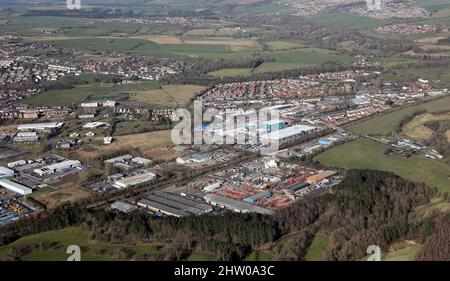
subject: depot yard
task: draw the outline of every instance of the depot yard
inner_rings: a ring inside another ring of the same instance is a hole
[[[338,146],[332,149],[322,153],[313,159],[328,167],[332,167],[348,169],[370,169],[388,171],[392,172],[400,176],[415,182],[423,182],[431,187],[435,187],[442,192],[450,192],[450,168],[446,165],[438,161],[426,158],[423,156],[417,156],[406,158],[396,155],[384,155],[385,152],[389,147],[383,144],[365,138],[361,138],[353,142]]]

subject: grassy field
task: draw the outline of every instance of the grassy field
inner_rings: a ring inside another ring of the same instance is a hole
[[[215,256],[212,254],[204,252],[193,252],[187,259],[187,261],[213,261],[217,260]]]
[[[84,101],[89,100],[115,99],[128,96],[128,95],[124,93],[130,92],[151,91],[160,88],[159,82],[139,82],[128,84],[112,85],[114,84],[99,84],[77,85],[70,89],[58,90],[52,90],[36,95],[24,100],[24,103],[34,106],[42,105],[53,106],[68,106],[74,104],[78,104]],[[181,92],[181,96],[185,97],[185,94]]]
[[[253,251],[243,260],[248,261],[270,261],[274,260],[274,258],[272,254],[268,253],[269,252],[254,250],[256,251]]]
[[[55,190],[51,189],[51,191],[32,196],[33,198],[42,203],[48,208],[53,208],[61,204],[68,202],[72,202],[76,201],[80,199],[88,198],[91,194],[77,185],[69,183],[69,184],[64,185]]]
[[[327,14],[312,16],[308,17],[309,20],[315,23],[322,25],[326,25],[346,27],[354,29],[365,29],[372,28],[384,25],[385,21],[368,17],[362,16],[346,13],[333,13],[331,14]]]
[[[283,41],[269,41],[264,43],[266,44],[268,48],[273,51],[282,50],[293,49],[301,47],[301,45],[297,43],[293,42]]]
[[[368,134],[377,135],[387,135],[394,132],[395,129],[399,122],[412,113],[417,110],[423,109],[430,113],[446,110],[450,108],[450,97],[445,97],[445,98],[418,105],[411,107],[406,108],[387,114],[368,120],[368,121],[351,126],[348,129],[353,132],[362,135]]]
[[[443,192],[450,192],[450,168],[446,165],[438,161],[426,158],[423,156],[415,156],[410,158],[406,158],[396,155],[385,155],[384,153],[388,146],[382,144],[365,138],[361,138],[353,142],[338,146],[332,149],[318,155],[313,159],[324,165],[330,167],[335,167],[349,169],[368,169],[389,171],[407,179],[417,182],[423,182],[432,187],[436,187]]]
[[[24,100],[24,103],[33,106],[45,105],[48,106],[68,106],[74,104],[78,104],[86,100],[89,96],[94,95],[108,95],[113,89],[111,84],[99,85],[95,85],[82,85],[76,86],[71,89],[57,90],[53,90],[42,93],[31,97]]]
[[[92,149],[88,150],[76,150],[70,151],[70,158],[79,159],[83,162],[89,161],[93,158],[103,155],[112,151],[123,151],[132,148],[136,149],[141,153],[143,157],[159,160],[168,160],[180,156],[180,154],[166,150],[165,147],[173,144],[171,137],[171,132],[170,130],[158,131],[144,133],[120,136],[114,138],[113,143],[107,146],[100,146],[92,145]],[[102,138],[97,138],[97,143],[102,143]]]
[[[425,140],[429,140],[433,135],[433,130],[424,125],[428,122],[435,121],[441,121],[450,120],[450,114],[436,115],[427,113],[417,116],[403,127],[402,133],[409,137],[414,139]]]
[[[130,100],[138,102],[147,105],[151,106],[164,107],[175,107],[184,106],[190,103],[191,99],[206,88],[202,86],[192,85],[164,85],[158,90],[140,91],[136,91],[134,96],[130,96]]]
[[[216,77],[229,77],[242,76],[246,77],[251,76],[251,69],[249,68],[230,68],[228,69],[222,69],[208,73],[210,75]]]
[[[95,51],[111,51],[126,52],[135,55],[142,55],[156,57],[174,58],[183,59],[199,57],[220,58],[229,58],[247,57],[251,56],[253,50],[258,47],[249,44],[250,40],[247,40],[241,44],[236,40],[192,40],[191,43],[176,44],[172,43],[160,44],[151,41],[147,39],[110,37],[108,38],[85,38],[82,37],[60,40],[41,41],[44,43],[51,44],[60,47],[71,49]]]
[[[430,204],[424,205],[425,206],[420,206],[415,209],[415,213],[419,214],[420,217],[424,219],[429,217],[437,213],[446,213],[450,211],[450,202],[445,202],[442,198],[438,197],[431,199]]]
[[[317,234],[314,239],[312,243],[308,249],[308,251],[305,257],[306,261],[323,261],[324,259],[323,255],[327,247],[329,241],[327,236]]]
[[[405,241],[397,243],[391,246],[391,247],[384,257],[381,259],[384,261],[414,261],[419,251],[421,250],[422,246],[421,244],[416,243],[412,241]]]
[[[255,73],[260,73],[285,70],[290,69],[296,69],[306,67],[316,66],[328,62],[333,62],[350,63],[354,61],[353,57],[346,55],[338,54],[330,50],[317,48],[301,48],[297,49],[294,49],[282,51],[270,51],[266,53],[276,61],[264,63],[255,69]]]
[[[416,1],[418,5],[430,12],[435,12],[444,9],[450,9],[450,3],[446,0],[428,0],[426,1]]]
[[[0,257],[5,257],[9,254],[10,249],[14,247],[31,245],[42,242],[57,242],[58,248],[51,250],[43,250],[35,249],[30,253],[23,257],[24,260],[53,261],[65,261],[69,256],[66,252],[68,245],[78,245],[82,249],[81,258],[82,261],[106,261],[113,260],[118,250],[121,254],[120,259],[132,260],[137,253],[155,253],[159,249],[150,245],[136,245],[114,244],[103,243],[95,241],[89,239],[89,233],[77,227],[68,227],[60,230],[45,232],[20,238],[20,239],[6,246],[0,247]]]

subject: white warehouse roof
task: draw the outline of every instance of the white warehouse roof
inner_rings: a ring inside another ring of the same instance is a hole
[[[258,206],[242,201],[231,199],[220,195],[214,194],[208,194],[204,196],[205,200],[213,205],[218,205],[218,206],[233,210],[233,211],[243,213],[249,213],[251,212],[263,214],[272,214],[273,212],[272,210]]]
[[[0,167],[0,178],[11,177],[13,177],[15,173],[15,171],[11,169],[1,166]]]
[[[11,181],[7,179],[0,179],[0,186],[12,191],[18,193],[22,195],[27,195],[32,193],[32,189],[21,184]]]
[[[39,123],[27,124],[23,124],[18,126],[18,130],[38,130],[53,129],[60,128],[65,124],[62,122],[51,122],[49,123]]]
[[[123,178],[113,183],[114,187],[121,189],[121,188],[125,188],[137,185],[151,180],[155,178],[156,176],[155,174],[150,172],[145,172],[147,173],[139,174]]]
[[[296,125],[282,129],[273,131],[265,135],[260,136],[263,138],[268,138],[272,140],[280,140],[291,137],[316,129],[316,127],[305,125]]]

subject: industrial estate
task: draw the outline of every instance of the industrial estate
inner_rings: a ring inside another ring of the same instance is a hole
[[[0,223],[0,260],[62,260],[69,240],[83,245],[82,257],[88,260],[360,260],[366,256],[366,247],[375,243],[384,249],[383,260],[449,260],[450,162],[450,20],[450,5],[444,1],[386,1],[379,11],[368,10],[366,1],[326,0],[296,1],[224,1],[216,4],[205,1],[131,1],[123,5],[96,3],[74,10],[65,8],[65,1],[10,1],[0,4]],[[182,124],[190,125],[182,134],[200,136],[201,142],[176,143],[173,137]],[[200,124],[193,120],[199,105],[202,117]],[[266,154],[264,149],[276,142],[277,149]],[[259,118],[267,112],[276,113],[276,117]],[[434,253],[441,246],[444,253]]]

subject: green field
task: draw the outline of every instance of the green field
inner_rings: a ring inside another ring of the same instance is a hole
[[[256,251],[253,251],[243,260],[248,261],[270,261],[274,260],[274,258],[271,254],[264,251],[254,250]]]
[[[383,261],[414,261],[417,255],[421,249],[423,245],[417,244],[415,245],[411,245],[397,250],[389,251],[383,259]]]
[[[446,110],[450,109],[450,97],[446,97],[441,99],[435,100],[427,103],[421,104],[411,107],[406,108],[386,114],[352,126],[348,127],[349,131],[362,135],[370,134],[373,135],[387,135],[394,132],[397,125],[406,117],[410,115],[417,110],[423,109],[430,113]]]
[[[141,55],[157,57],[185,59],[201,57],[214,58],[234,58],[251,57],[253,53],[253,47],[249,46],[241,46],[238,48],[228,45],[224,41],[224,45],[216,44],[158,44],[145,39],[113,37],[105,38],[81,38],[68,38],[55,40],[41,41],[43,43],[54,45],[62,48],[93,51],[125,52],[135,55]]]
[[[297,69],[307,67],[318,66],[327,62],[334,62],[349,63],[354,62],[354,58],[350,56],[342,54],[338,54],[330,50],[317,48],[301,48],[297,49],[293,49],[284,51],[272,51],[265,53],[276,61],[264,63],[255,69],[255,73],[273,72],[291,69]]]
[[[231,68],[229,69],[222,69],[208,73],[210,75],[216,77],[229,77],[242,76],[246,77],[251,76],[251,69],[249,68]]]
[[[345,13],[334,13],[330,14],[317,15],[308,17],[309,20],[313,22],[321,25],[325,25],[338,26],[356,29],[365,29],[372,28],[384,25],[385,21],[368,17],[353,14]]]
[[[268,41],[264,43],[266,44],[269,49],[270,50],[275,51],[280,50],[293,49],[301,47],[301,45],[297,43],[293,42],[283,41]]]
[[[447,0],[427,0],[425,1],[416,1],[418,5],[430,12],[435,12],[444,9],[450,9],[450,2]]]
[[[314,239],[312,243],[308,249],[308,251],[305,257],[306,261],[321,261],[325,260],[323,255],[328,245],[329,241],[328,237],[326,236],[317,234]]]
[[[116,85],[110,84],[100,84],[78,85],[70,89],[48,91],[31,97],[24,100],[24,103],[33,106],[45,105],[48,106],[68,106],[74,104],[78,104],[88,99],[91,100],[95,100],[104,99],[108,97],[112,99],[118,97],[118,95],[124,92],[128,92],[159,89],[160,87],[158,82],[139,82],[137,83]]]
[[[66,252],[68,245],[79,245],[82,251],[81,256],[81,261],[92,261],[101,260],[105,261],[114,260],[118,258],[123,259],[132,260],[136,254],[145,253],[151,254],[157,252],[158,248],[147,245],[139,245],[111,244],[94,241],[89,239],[89,233],[77,227],[68,227],[60,230],[45,232],[24,237],[6,246],[0,247],[0,257],[7,257],[13,247],[20,247],[30,245],[35,245],[44,242],[57,244],[57,247],[50,250],[33,249],[31,253],[26,254],[22,260],[55,261],[65,261],[69,256]]]
[[[389,146],[365,138],[361,138],[353,142],[341,145],[320,154],[313,159],[328,167],[332,167],[348,169],[368,169],[388,171],[392,172],[400,176],[415,182],[423,182],[431,187],[435,187],[442,192],[450,192],[450,168],[445,164],[435,160],[429,159],[423,156],[416,156],[409,158],[402,157],[397,155],[385,155],[384,153]]]
[[[204,252],[193,252],[187,259],[187,261],[213,261],[217,260],[215,256],[212,254]]]

